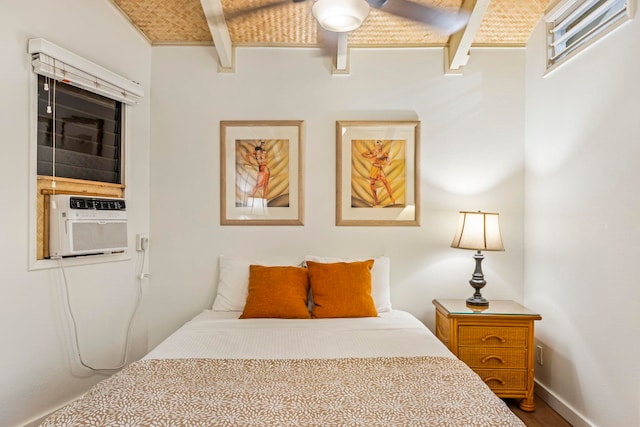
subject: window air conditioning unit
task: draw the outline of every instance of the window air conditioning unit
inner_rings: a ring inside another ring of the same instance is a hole
[[[116,198],[103,198],[72,195],[51,195],[50,208],[49,257],[57,257],[111,253],[124,251],[128,248],[127,227],[127,216],[125,199]]]

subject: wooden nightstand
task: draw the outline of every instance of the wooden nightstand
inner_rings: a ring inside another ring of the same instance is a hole
[[[494,300],[490,301],[489,307],[484,308],[467,306],[465,300],[433,300],[436,310],[436,336],[460,359],[473,369],[498,396],[504,398],[521,398],[520,408],[525,411],[535,411],[534,392],[534,320],[540,320],[541,316],[512,301]]]

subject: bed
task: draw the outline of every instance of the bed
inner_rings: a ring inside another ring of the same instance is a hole
[[[408,312],[391,308],[387,290],[374,284],[379,273],[370,268],[377,261],[379,270],[386,261],[376,258],[369,265],[369,296],[377,315],[346,317],[322,317],[322,311],[313,311],[328,301],[319,287],[314,294],[312,269],[293,267],[296,275],[306,274],[311,284],[304,297],[299,293],[296,305],[304,304],[308,318],[300,307],[300,317],[247,316],[255,293],[253,265],[246,287],[244,273],[235,278],[240,285],[220,282],[215,305],[194,317],[144,357],[95,386],[79,399],[60,409],[45,420],[43,426],[404,426],[525,426],[472,370],[460,361],[415,317]],[[262,310],[272,310],[284,297],[271,287],[269,295],[277,295],[277,302],[259,294]],[[362,262],[308,263],[322,267]],[[270,274],[284,274],[275,267],[262,267]],[[275,281],[274,277],[255,274],[262,282]],[[347,307],[359,306],[358,300],[351,295]],[[297,282],[286,272],[287,283]],[[221,260],[221,276],[225,275]],[[333,270],[328,281],[336,274]]]

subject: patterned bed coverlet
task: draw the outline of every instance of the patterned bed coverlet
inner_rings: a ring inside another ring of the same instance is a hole
[[[118,373],[96,385],[82,397],[57,411],[45,420],[42,426],[186,426],[386,426],[492,426],[525,426],[490,390],[477,375],[459,360],[445,357],[420,356],[416,357],[396,357],[263,360],[259,359],[147,359],[133,363]]]

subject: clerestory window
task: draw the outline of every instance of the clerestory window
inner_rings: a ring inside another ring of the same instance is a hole
[[[619,25],[629,19],[631,15],[631,9],[630,0],[562,0],[548,12],[545,17],[548,32],[547,45],[547,66],[548,70],[564,62],[589,45],[609,33]]]

